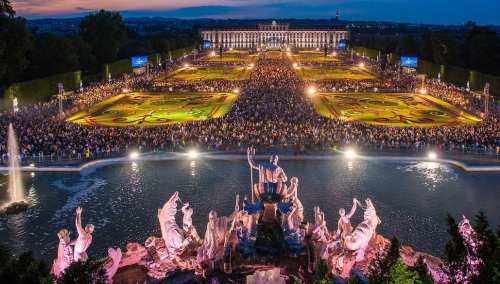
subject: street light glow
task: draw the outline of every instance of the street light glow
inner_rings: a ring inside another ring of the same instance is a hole
[[[132,159],[134,159],[138,158],[139,154],[136,152],[132,152],[130,155],[131,160]]]
[[[232,91],[237,94],[239,93],[239,88],[238,90],[237,88]]]
[[[293,67],[297,67],[298,66],[297,63],[293,63]]]
[[[315,93],[316,91],[314,87],[310,87],[308,90],[308,93],[311,95]]]
[[[437,155],[436,154],[432,152],[433,153],[429,153],[428,157],[431,159],[436,159],[437,157]]]
[[[420,94],[426,94],[427,92],[427,90],[423,88],[419,90]]]
[[[198,155],[199,154],[195,151],[189,151],[188,153],[188,157],[193,158],[197,157]]]
[[[359,66],[360,68],[364,68],[365,67],[364,63],[360,63]]]
[[[354,158],[356,155],[354,151],[352,150],[347,150],[345,153],[346,157],[350,158]]]

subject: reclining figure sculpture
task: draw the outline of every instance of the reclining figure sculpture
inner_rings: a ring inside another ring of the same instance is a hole
[[[366,204],[366,208],[364,214],[364,220],[355,229],[352,234],[346,236],[344,246],[347,250],[355,251],[356,257],[357,262],[364,260],[365,251],[367,247],[369,242],[376,234],[376,229],[377,225],[381,222],[379,218],[376,213],[376,211],[371,199],[368,198],[365,200]],[[357,204],[361,207],[363,205]]]

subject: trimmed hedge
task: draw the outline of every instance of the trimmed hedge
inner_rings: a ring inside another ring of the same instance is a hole
[[[441,75],[441,80],[452,83],[457,86],[462,87],[466,87],[467,80],[469,81],[471,90],[476,90],[483,91],[486,83],[490,83],[490,94],[500,95],[500,77],[483,74],[472,70],[458,67],[441,65],[421,60],[418,60],[417,72],[421,74],[425,74],[430,78],[437,78],[439,72]],[[364,54],[370,58],[374,58],[378,55],[379,51],[363,47],[354,46],[354,49],[357,53]],[[400,60],[401,56],[396,54],[393,54],[391,63],[395,63],[396,61]]]
[[[191,54],[195,46],[189,46],[187,47],[170,51],[168,53],[172,58],[176,60],[181,58],[186,55]]]
[[[376,59],[380,54],[381,53],[377,50],[375,50],[363,47],[355,46],[354,48],[355,52],[361,55],[363,54],[369,58],[372,59]]]
[[[41,102],[49,101],[51,96],[59,93],[58,83],[62,83],[65,90],[70,91],[77,90],[79,87],[79,83],[81,79],[81,71],[74,71],[41,79],[22,82],[11,85],[5,92],[4,97],[4,101],[6,109],[12,106],[12,100],[17,97],[20,106]]]
[[[155,54],[148,55],[148,61],[150,61],[153,65],[154,66],[158,66],[160,62],[161,58],[161,55],[159,53],[155,53]]]
[[[111,74],[111,78],[119,77],[123,75],[125,73],[132,73],[133,71],[131,60],[132,59],[124,59],[126,60],[121,60],[113,63],[105,64],[102,67],[102,73],[101,71],[102,79],[103,81],[107,81],[109,78],[109,74]]]

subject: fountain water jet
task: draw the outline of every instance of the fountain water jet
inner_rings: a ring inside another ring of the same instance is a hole
[[[17,138],[11,122],[8,131],[8,152],[9,178],[8,195],[10,199],[9,202],[11,202],[5,209],[5,213],[10,214],[14,214],[19,213],[24,211],[28,208],[28,204],[24,200],[24,192],[22,184],[18,156],[19,158],[19,153],[17,145]]]

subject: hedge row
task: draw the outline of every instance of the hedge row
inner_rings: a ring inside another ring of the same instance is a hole
[[[355,46],[354,49],[357,54],[361,55],[365,54],[364,55],[371,59],[376,59],[378,55],[379,57],[380,55],[380,51],[363,47],[361,47]]]
[[[129,59],[124,59],[126,60],[122,60],[115,62],[103,65],[101,74],[102,76],[102,80],[105,81],[109,80],[111,74],[111,78],[120,77],[125,73],[132,73],[133,70],[131,60]]]
[[[12,108],[12,101],[16,96],[20,106],[35,103],[48,101],[52,95],[58,94],[58,83],[62,83],[66,91],[73,91],[78,89],[81,78],[81,72],[78,71],[55,75],[46,78],[16,83],[7,88],[4,95],[4,100],[6,109]],[[100,78],[106,82],[109,78],[109,73],[114,78],[121,76],[125,73],[131,73],[132,71],[131,60],[127,59],[103,65]],[[171,51],[173,58],[177,59],[192,52],[194,46],[184,48]],[[161,55],[157,53],[148,55],[148,60],[155,66],[159,64],[161,59]],[[181,55],[178,57],[174,56]]]
[[[471,90],[483,91],[486,83],[490,83],[490,94],[500,95],[500,77],[483,74],[472,70],[458,67],[441,65],[421,60],[418,60],[417,72],[421,74],[425,74],[430,78],[437,78],[439,73],[441,74],[441,80],[452,83],[457,86],[462,87],[466,87],[467,82],[469,82]],[[375,58],[379,53],[379,51],[363,47],[354,46],[355,51],[361,54],[363,53],[370,58]],[[392,59],[392,63],[401,59],[401,55],[393,54]]]
[[[22,82],[13,84],[5,91],[4,100],[6,109],[12,108],[12,100],[17,96],[19,106],[27,105],[33,103],[48,101],[52,95],[58,94],[59,91],[58,84],[62,83],[65,90],[70,91],[76,90],[79,86],[81,78],[81,71],[75,71],[56,75],[41,79]]]
[[[148,56],[148,61],[152,63],[154,67],[155,66],[158,66],[161,60],[161,55],[157,53],[149,55]]]
[[[169,55],[175,60],[182,58],[183,56],[191,54],[195,46],[191,46],[187,47],[170,51],[169,50]]]

